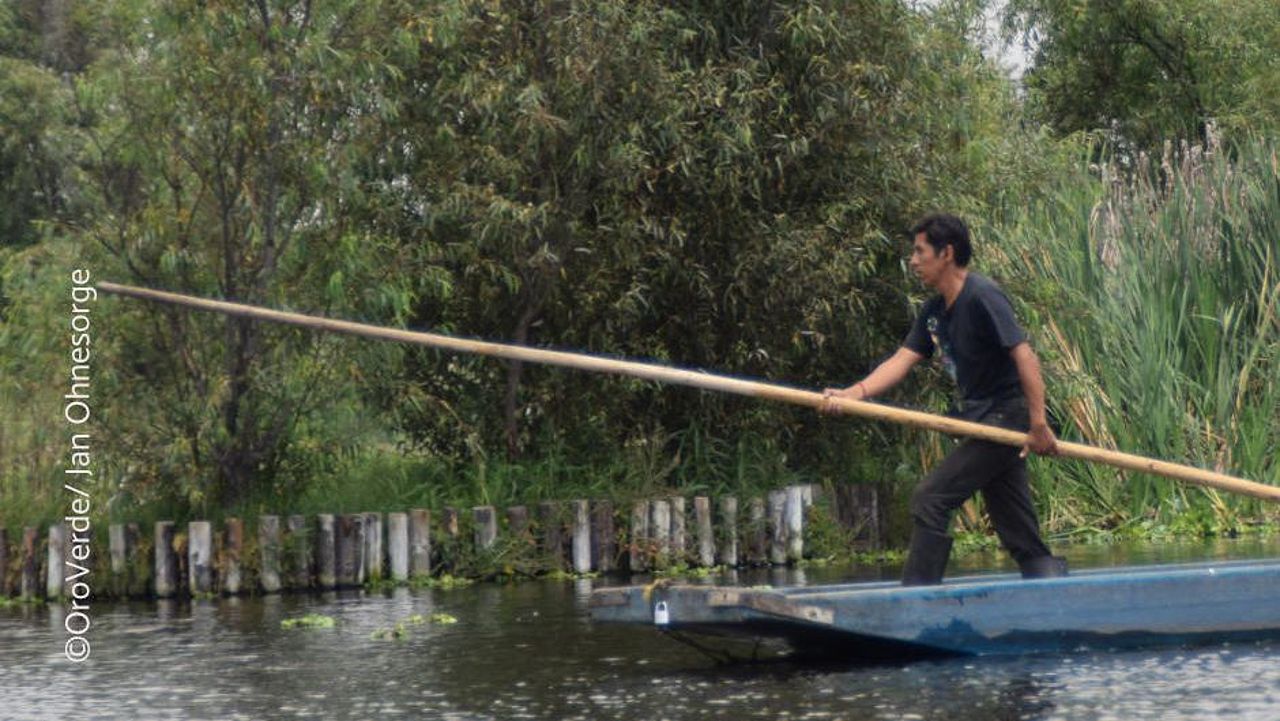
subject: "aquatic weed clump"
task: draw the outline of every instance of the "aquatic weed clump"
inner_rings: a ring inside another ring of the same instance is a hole
[[[336,624],[335,619],[329,616],[313,613],[309,613],[304,616],[299,618],[287,619],[281,621],[281,629],[307,628],[333,628]]]
[[[458,623],[458,619],[453,615],[442,612],[436,612],[427,617],[417,614],[412,615],[390,627],[380,627],[371,634],[372,640],[401,640],[410,636],[410,628],[427,624],[438,625],[450,625]]]

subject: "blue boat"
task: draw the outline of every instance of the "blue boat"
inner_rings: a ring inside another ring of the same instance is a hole
[[[780,588],[737,587],[657,583],[647,586],[601,588],[591,594],[590,611],[593,621],[629,623],[652,627],[737,658],[730,647],[705,645],[705,637],[736,638],[759,650],[781,641],[788,653],[856,661],[892,661],[944,657],[1112,650],[1163,645],[1191,645],[1280,639],[1280,560],[1165,565],[1078,571],[1067,577],[1025,580],[1012,574],[954,578],[939,586],[905,587],[895,582]]]

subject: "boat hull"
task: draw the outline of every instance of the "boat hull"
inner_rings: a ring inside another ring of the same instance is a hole
[[[938,586],[904,587],[895,582],[768,589],[665,584],[601,589],[593,593],[590,610],[593,620],[658,626],[661,630],[780,639],[797,653],[861,660],[888,660],[956,656],[1070,652],[1170,645],[1252,641],[1280,638],[1280,562],[1244,562],[1157,566],[1087,571],[1060,578],[1025,580],[1012,576],[958,578]],[[657,625],[654,617],[660,603],[665,612]]]

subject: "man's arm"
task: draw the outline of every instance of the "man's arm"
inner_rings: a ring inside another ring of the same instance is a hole
[[[1028,403],[1030,422],[1027,443],[1023,450],[1024,458],[1030,450],[1038,454],[1052,455],[1057,453],[1056,438],[1048,425],[1045,403],[1045,388],[1037,355],[1031,348],[1029,343],[1024,341],[1013,348],[1010,354],[1015,363],[1022,387]]]
[[[880,364],[865,378],[846,388],[829,388],[824,390],[824,398],[846,398],[852,400],[862,400],[884,393],[903,380],[914,365],[923,359],[922,355],[905,347],[900,347],[892,356]],[[825,413],[835,413],[835,404],[829,401],[820,410]]]

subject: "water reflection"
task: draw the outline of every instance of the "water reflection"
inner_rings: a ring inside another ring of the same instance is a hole
[[[1280,702],[1279,649],[1267,645],[1164,650],[1160,652],[945,661],[895,666],[805,666],[783,663],[722,667],[655,631],[590,624],[585,612],[590,590],[608,579],[476,586],[452,591],[349,592],[198,601],[175,600],[94,605],[91,661],[74,667],[61,657],[63,609],[53,607],[0,609],[0,718],[51,719],[78,716],[97,719],[355,719],[382,718],[510,719],[765,718],[1006,720],[1019,719],[1194,719],[1228,715],[1250,718],[1276,717]],[[1255,545],[1140,549],[1118,560],[1111,549],[1072,548],[1074,565],[1268,554]],[[709,583],[818,584],[895,575],[895,569],[869,568],[746,571],[705,580]],[[401,640],[375,640],[375,630],[439,611],[456,616],[458,624],[412,626]],[[333,629],[285,630],[280,621],[314,612],[335,618]],[[986,570],[969,558],[967,571]]]

